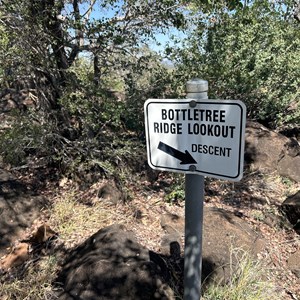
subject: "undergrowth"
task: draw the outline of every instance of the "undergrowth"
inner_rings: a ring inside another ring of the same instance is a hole
[[[103,203],[92,195],[86,195],[82,193],[71,191],[62,196],[58,196],[50,209],[50,214],[49,225],[59,233],[59,237],[66,248],[71,248],[84,240],[98,230],[115,222],[122,224],[126,224],[130,220],[130,216],[124,216],[119,212],[117,207],[113,208],[107,204]],[[8,279],[1,278],[0,283],[0,300],[52,300],[57,299],[53,285],[59,268],[58,260],[55,254],[47,256],[41,257],[36,261],[29,261],[20,269],[16,269],[16,276],[11,272]]]
[[[21,277],[16,278],[12,275],[6,280],[0,280],[0,300],[50,300],[57,299],[54,292],[52,284],[53,280],[55,280],[57,267],[57,261],[56,256],[52,255],[50,256],[41,258],[37,263],[29,262],[27,265],[23,266],[23,273]]]
[[[273,282],[268,279],[268,271],[263,267],[262,263],[253,259],[248,252],[240,249],[233,249],[231,252],[230,275],[226,282],[227,283],[218,282],[214,282],[208,285],[207,289],[204,290],[203,300],[272,300],[270,299],[284,300],[278,293]],[[235,264],[232,262],[234,261],[238,262]]]
[[[87,236],[93,234],[97,230],[116,222],[123,224],[129,221],[128,216],[124,216],[120,213],[118,211],[117,207],[112,208],[109,204],[102,202],[97,196],[92,194],[88,195],[73,192],[69,192],[68,194],[58,198],[52,206],[49,223],[59,234],[60,238],[62,238],[67,245],[72,245],[78,242],[81,238],[83,239]]]

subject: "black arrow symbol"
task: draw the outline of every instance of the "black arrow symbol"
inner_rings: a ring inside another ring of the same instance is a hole
[[[158,149],[168,154],[181,161],[180,164],[193,164],[197,163],[191,155],[186,149],[185,152],[182,152],[162,142],[159,142]]]

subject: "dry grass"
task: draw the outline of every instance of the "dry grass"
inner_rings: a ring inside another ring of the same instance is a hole
[[[99,200],[92,205],[87,205],[78,201],[78,196],[85,197],[77,191],[66,191],[60,196],[56,197],[50,210],[50,218],[48,222],[52,229],[59,233],[59,239],[67,249],[79,244],[88,237],[100,229],[111,224],[116,223],[125,224],[132,221],[130,214],[124,216],[124,205],[119,205],[113,206],[104,203]],[[5,275],[6,278],[0,281],[0,300],[51,300],[56,299],[52,284],[55,280],[59,268],[56,253],[50,255],[42,256],[35,261],[28,261],[23,266],[16,269]],[[119,212],[121,207],[123,207],[123,213]]]
[[[64,194],[63,196],[56,199],[51,209],[49,223],[59,234],[60,237],[64,242],[67,247],[73,246],[80,243],[85,239],[103,227],[116,223],[125,224],[130,221],[130,216],[119,212],[122,204],[113,206],[98,199],[90,204],[88,205],[78,201],[78,191],[76,192],[69,192]]]
[[[22,271],[20,269],[16,270],[18,273],[16,278],[13,273],[12,273],[0,282],[0,299],[3,300],[50,300],[57,299],[53,290],[52,283],[56,276],[57,265],[57,261],[55,256],[42,257],[37,263],[28,262],[24,265]],[[20,278],[20,273],[23,275]]]
[[[208,286],[204,293],[203,300],[274,300],[272,299],[281,300],[285,300],[284,296],[279,295],[274,283],[268,278],[268,272],[261,262],[253,260],[249,254],[243,250],[239,249],[234,249],[230,252],[232,257],[231,261],[238,261],[237,265],[231,264],[231,274],[226,283],[227,284],[217,283],[213,283]]]
[[[81,192],[77,189],[65,186],[60,189],[60,194],[52,199],[52,206],[49,212],[50,217],[47,223],[59,234],[59,238],[67,249],[79,244],[101,228],[116,223],[123,224],[129,229],[134,231],[139,242],[151,250],[158,251],[163,231],[160,227],[160,217],[162,213],[169,212],[178,214],[183,213],[183,208],[163,202],[164,194],[145,192],[136,190],[132,201],[112,206],[97,197],[97,186],[91,187],[88,192]],[[268,276],[267,271],[260,262],[253,261],[248,254],[239,250],[232,250],[232,257],[238,257],[239,264],[232,268],[232,275],[227,281],[226,285],[217,282],[209,285],[204,291],[203,300],[263,300],[274,299],[278,300],[291,299],[280,295],[269,278],[275,278],[275,276]],[[55,279],[58,268],[56,255],[41,257],[39,262],[29,263],[22,277],[18,276],[0,282],[0,300],[20,299],[35,300],[43,299],[48,300],[56,299],[52,284]],[[240,209],[256,224],[265,216],[260,213],[266,207],[251,208],[252,201],[250,197],[263,198],[267,204],[270,199],[282,199],[287,190],[291,190],[294,186],[290,186],[280,178],[268,177],[257,178],[253,175],[246,178],[244,183],[247,187],[241,196],[243,201]],[[219,199],[227,195],[231,199],[240,196],[232,191],[241,188],[242,182],[234,188],[228,185],[226,189],[221,189],[214,181],[211,187],[221,192],[225,190],[225,195],[211,196],[210,203],[216,206],[221,205],[229,210],[236,209],[232,204]],[[176,283],[174,283],[174,290],[177,295],[176,299],[180,299],[181,295],[176,289]],[[272,247],[273,251],[282,252],[282,248]],[[279,231],[272,231],[272,241],[275,234],[281,235]],[[269,253],[265,253],[264,260],[268,262]],[[276,240],[276,244],[280,245]]]

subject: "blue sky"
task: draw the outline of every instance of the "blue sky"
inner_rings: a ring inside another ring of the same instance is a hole
[[[153,42],[154,43],[149,44],[149,48],[155,51],[159,52],[163,51],[166,45],[168,45],[171,47],[176,46],[180,46],[181,45],[177,43],[176,45],[174,43],[168,34],[156,34],[156,37],[157,41],[162,45],[158,45]],[[184,34],[174,29],[171,34],[171,35],[175,35],[179,37],[178,39],[181,40],[185,38]]]
[[[155,36],[160,45],[159,45],[153,41],[149,41],[149,48],[153,50],[158,52],[162,52],[168,43],[171,47],[174,46],[174,43],[170,37],[170,36],[174,35],[179,37],[179,40],[184,38],[184,34],[173,28],[169,32],[164,34],[162,33],[157,33]],[[108,8],[104,8],[99,5],[100,4],[96,2],[91,13],[90,18],[96,20],[104,17],[108,19],[113,17],[115,16],[118,9],[122,6],[123,2],[124,1],[118,1],[115,8],[112,8],[110,4]],[[80,6],[81,14],[84,14],[88,8],[88,4],[83,4]],[[70,11],[73,11],[72,7],[70,7]]]

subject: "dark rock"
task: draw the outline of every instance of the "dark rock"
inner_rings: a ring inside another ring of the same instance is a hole
[[[158,264],[152,261],[154,260],[160,262],[158,255],[149,251],[137,243],[133,233],[126,231],[122,225],[113,225],[100,230],[88,239],[80,246],[71,252],[62,269],[58,277],[57,282],[61,283],[63,287],[63,292],[59,295],[59,299],[85,300],[104,299],[110,300],[117,299],[173,299],[172,292],[164,282],[163,272]]]
[[[120,202],[124,201],[124,197],[121,190],[118,188],[114,181],[108,181],[101,186],[98,191],[98,198],[103,201],[104,201],[108,204],[112,204],[114,205]]]
[[[177,260],[179,255],[180,257],[180,251],[181,239],[184,235],[184,226],[185,222],[184,218],[175,214],[168,213],[161,216],[161,224],[162,228],[166,231],[166,234],[162,237],[161,246],[161,252],[166,255],[170,255]]]
[[[268,171],[276,171],[281,175],[289,178],[297,182],[300,182],[300,146],[297,140],[293,138],[289,138],[268,129],[262,125],[256,122],[249,121],[247,123],[245,137],[245,161],[253,170]]]
[[[297,193],[291,196],[287,197],[287,199],[282,203],[281,208],[281,209],[284,213],[291,224],[293,225],[295,230],[300,234],[300,191],[297,192]]]
[[[246,251],[254,257],[263,249],[264,243],[258,234],[254,232],[244,220],[232,213],[221,209],[204,207],[204,213],[203,236],[203,249],[202,253],[203,261],[203,271],[202,278],[207,282],[211,279],[222,281],[229,277],[232,268],[237,262],[238,257],[233,256],[231,252],[237,249]],[[184,218],[172,214],[168,214],[161,217],[161,225],[169,233],[169,237],[176,233],[182,235],[184,234]]]
[[[168,213],[161,216],[161,227],[169,234],[183,234],[184,232],[185,221],[184,218],[175,214]]]
[[[299,155],[295,157],[288,156],[284,156],[278,163],[278,165],[277,169],[280,175],[284,177],[287,177],[297,182],[300,182],[300,157]]]
[[[203,247],[203,258],[210,262],[213,262],[214,266],[213,265],[214,272],[210,276],[218,281],[221,280],[226,280],[229,276],[237,262],[238,257],[232,254],[232,252],[240,250],[247,252],[255,258],[258,253],[264,248],[264,243],[258,234],[254,232],[246,222],[232,213],[221,209],[213,208],[206,208],[204,211]]]
[[[262,125],[256,122],[251,122],[247,122],[245,137],[245,160],[247,163],[251,163],[252,168],[257,169],[272,169],[276,168],[278,159],[281,155],[285,144],[288,140],[288,138],[271,131]],[[269,146],[272,145],[272,147]]]
[[[300,155],[300,146],[297,140],[293,138],[292,138],[285,144],[286,152],[287,154],[292,157],[295,157]]]
[[[291,126],[286,126],[279,128],[279,133],[280,133],[288,137],[293,138],[297,140],[300,140],[300,126],[295,124],[294,125],[290,127]]]
[[[179,233],[173,233],[171,234],[167,234],[162,237],[161,246],[160,252],[165,255],[171,255],[172,257],[176,256],[176,257],[180,256],[180,251],[181,253],[180,247],[181,241],[181,237]]]

